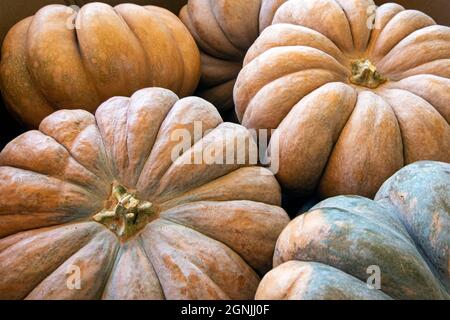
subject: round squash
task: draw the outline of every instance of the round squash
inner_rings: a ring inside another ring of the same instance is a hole
[[[240,125],[224,123],[213,105],[199,98],[190,97],[179,100],[175,94],[165,89],[151,88],[136,92],[131,98],[115,97],[101,105],[95,115],[83,110],[60,110],[44,119],[38,131],[29,131],[8,144],[0,154],[0,193],[7,196],[0,198],[0,299],[252,299],[260,280],[259,275],[269,271],[277,237],[290,220],[280,206],[280,188],[271,171],[250,164],[248,154],[250,148],[256,148],[250,133]],[[244,138],[246,149],[240,151],[248,157],[240,162],[224,164],[207,162],[208,150],[234,151],[233,141]],[[182,134],[189,136],[190,147],[178,148]]]
[[[100,103],[114,96],[129,96],[139,89],[153,86],[167,88],[182,96],[193,94],[200,77],[200,58],[198,49],[192,37],[181,21],[169,11],[155,6],[140,6],[132,4],[124,4],[114,7],[101,3],[92,3],[83,6],[78,13],[70,7],[59,5],[52,5],[44,7],[33,16],[22,20],[11,29],[5,38],[2,49],[0,71],[0,85],[3,96],[9,110],[19,119],[30,127],[37,128],[42,119],[57,109],[84,109],[94,113]]]
[[[450,164],[438,162],[422,161],[405,167],[385,182],[377,194],[375,201],[357,196],[340,196],[323,201],[309,212],[293,220],[281,234],[276,246],[274,261],[275,269],[268,273],[259,286],[256,297],[262,299],[450,299],[450,193]],[[380,280],[378,290],[375,279],[369,277],[378,275]]]
[[[233,88],[238,74],[242,67],[242,63],[246,52],[264,28],[270,25],[276,9],[287,0],[217,0],[213,1],[205,0],[189,0],[187,5],[183,7],[180,13],[180,18],[191,32],[201,50],[202,75],[197,95],[211,102],[223,113],[233,108]]]
[[[317,190],[322,198],[339,195],[350,194],[373,197],[383,182],[403,166],[421,160],[450,161],[450,28],[438,25],[428,16],[418,11],[405,9],[392,3],[375,8],[372,0],[295,0],[284,3],[276,12],[272,26],[265,29],[249,50],[236,83],[234,94],[237,115],[244,127],[258,129],[274,129],[271,142],[278,144],[279,168],[277,177],[283,187],[295,194],[305,196]]]

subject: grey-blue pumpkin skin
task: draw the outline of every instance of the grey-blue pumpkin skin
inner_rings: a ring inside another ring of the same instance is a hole
[[[402,169],[384,183],[373,200],[357,196],[340,196],[328,199],[318,204],[307,213],[293,220],[282,233],[278,240],[274,257],[274,269],[263,279],[257,293],[257,299],[323,299],[369,299],[382,298],[405,299],[450,299],[449,229],[450,217],[450,164],[426,161],[410,165]],[[362,289],[371,275],[368,269],[372,265],[380,268],[381,291],[384,295],[374,296],[374,292]],[[334,270],[336,276],[331,283],[329,275]],[[302,262],[302,272],[298,271],[300,266],[291,262]],[[359,283],[356,289],[355,278]],[[303,283],[300,289],[297,283]]]

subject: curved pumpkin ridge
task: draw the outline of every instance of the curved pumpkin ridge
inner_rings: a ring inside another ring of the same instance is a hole
[[[356,104],[357,92],[351,87],[342,83],[329,83],[314,91],[303,99],[295,106],[273,134],[268,150],[272,148],[273,143],[277,143],[279,147],[280,166],[277,177],[281,184],[288,189],[308,193],[315,190],[334,146],[341,132],[348,120]]]
[[[27,65],[27,55],[26,51],[27,45],[27,35],[33,16],[23,20],[17,24],[10,30],[5,38],[2,48],[2,58],[0,62],[1,77],[0,78],[0,85],[4,99],[9,110],[10,110],[27,125],[38,128],[40,121],[56,110],[45,98],[41,91],[33,81]]]
[[[201,53],[202,70],[201,85],[208,86],[213,86],[220,85],[236,78],[242,68],[242,64],[237,62],[218,59],[205,53]],[[214,88],[210,89],[214,91]]]
[[[122,244],[116,259],[116,263],[113,268],[110,275],[101,298],[104,300],[163,300],[165,297],[155,270],[151,262],[142,247],[141,238],[137,238]]]
[[[300,46],[311,47],[322,51],[333,57],[344,66],[346,66],[347,62],[343,54],[337,46],[333,42],[317,31],[302,26],[289,24],[275,24],[265,29],[250,48],[247,53],[244,60],[244,67],[263,53],[272,48],[288,46]]]
[[[352,36],[353,45],[355,49],[358,53],[362,53],[366,50],[369,40],[372,31],[368,27],[368,23],[371,22],[369,14],[369,9],[376,6],[373,0],[335,0],[341,7],[345,14],[347,18],[350,28]]]
[[[314,210],[302,216],[282,233],[278,241],[275,260],[276,265],[288,260],[314,261],[326,264],[339,269],[363,281],[367,280],[368,276],[366,272],[368,267],[375,264],[381,268],[383,280],[382,291],[396,299],[445,299],[441,286],[418,251],[410,237],[398,237],[400,233],[390,233],[387,221],[383,218],[385,208],[376,205],[377,209],[373,211],[373,223],[362,213],[354,212],[351,205],[345,210],[330,207]],[[295,247],[290,246],[288,240],[298,245]],[[360,198],[359,202],[363,203],[369,199]],[[386,222],[387,228],[382,227]],[[396,257],[392,261],[389,257]],[[358,206],[358,201],[354,205]]]
[[[263,30],[271,25],[274,18],[275,14],[279,7],[283,4],[289,0],[262,0],[260,13],[259,18],[259,33],[263,32]]]
[[[238,77],[234,91],[236,110],[239,120],[242,121],[248,106],[251,101],[262,87],[279,78],[299,71],[311,69],[323,69],[331,71],[343,76],[349,75],[349,71],[331,56],[324,52],[315,48],[299,46],[290,46],[286,47],[280,47],[272,48],[263,53],[257,58],[244,67]]]
[[[370,91],[359,91],[355,108],[339,136],[338,140],[334,146],[319,185],[320,194],[327,197],[343,194],[357,194],[371,198],[375,195],[380,185],[404,165],[402,139],[399,125],[394,112],[388,104],[380,97]],[[364,141],[363,146],[360,141]]]
[[[397,45],[404,39],[411,34],[416,31],[436,24],[432,18],[422,12],[414,10],[405,10],[396,14],[383,28],[379,34],[377,39],[370,53],[372,62],[376,63],[386,55]]]
[[[86,245],[98,234],[105,230],[99,224],[90,222],[88,223],[80,223],[46,229],[41,232],[37,232],[8,247],[4,250],[0,252],[0,297],[3,299],[23,299],[50,274],[52,273],[68,259]]]
[[[187,151],[180,149],[175,153],[180,146],[181,142],[185,143],[190,141],[189,147],[201,139],[206,131],[216,128],[222,121],[217,109],[211,104],[199,98],[193,97],[189,97],[177,101],[166,116],[161,125],[149,157],[145,160],[145,164],[137,181],[136,188],[143,197],[155,197],[161,179],[171,166],[176,159],[181,156],[181,152]],[[186,141],[180,140],[184,137],[193,140]],[[193,132],[196,124],[198,132]],[[201,132],[198,128],[201,122]],[[181,147],[186,147],[182,144]]]
[[[107,99],[112,96],[128,96],[132,94],[136,88],[142,88],[146,86],[148,82],[147,77],[147,60],[143,48],[135,35],[128,26],[123,18],[119,16],[115,10],[110,6],[102,3],[91,3],[82,7],[78,14],[78,18],[81,28],[77,33],[81,54],[84,59],[84,64],[94,80],[102,101]],[[126,51],[122,50],[120,55],[115,54],[118,48],[127,48]],[[105,31],[105,26],[109,27]],[[111,34],[115,35],[111,39]]]
[[[88,300],[100,298],[105,285],[114,263],[117,254],[119,250],[119,244],[116,237],[107,230],[100,232],[83,247],[76,252],[41,282],[26,296],[25,300]],[[80,288],[76,290],[70,289],[69,284],[68,271],[72,271],[73,266],[80,268]]]
[[[380,73],[394,79],[391,74],[397,74],[435,60],[450,58],[450,28],[438,25],[434,25],[417,30],[402,40],[377,63],[377,67]]]
[[[211,2],[210,0],[192,0],[187,3],[187,8],[192,24],[198,35],[206,45],[206,49],[210,47],[214,49],[215,52],[209,52],[212,54],[219,53],[219,57],[223,57],[227,59],[240,59],[244,54],[241,49],[237,48],[229,39],[222,29],[214,14]]]
[[[151,260],[163,288],[164,294],[167,299],[232,299],[245,300],[253,297],[260,279],[256,273],[233,251],[222,244],[191,229],[167,221],[157,220],[147,226],[141,234],[143,247],[148,256]]]
[[[127,182],[128,187],[135,188],[146,162],[155,143],[161,126],[164,120],[178,99],[176,95],[168,90],[158,88],[142,89],[135,93],[129,100],[124,98],[119,98],[119,104],[111,100],[100,106],[96,114],[97,121],[106,149],[115,168],[115,173],[114,177],[119,179],[122,182]],[[115,118],[123,120],[118,123]]]
[[[310,262],[291,261],[283,264],[268,273],[263,279],[258,288],[256,295],[256,300],[358,300],[391,300],[391,298],[379,290],[373,290],[368,288],[366,283],[340,270],[320,263]]]
[[[341,6],[334,0],[298,0],[296,1],[288,1],[282,5],[277,11],[273,20],[273,24],[283,23],[287,23],[304,26],[314,30],[324,35],[336,44],[343,52],[348,53],[354,50],[352,33],[349,20]]]
[[[227,55],[215,49],[205,42],[205,41],[201,35],[198,32],[191,16],[190,10],[188,9],[188,5],[186,5],[180,10],[179,17],[180,19],[188,29],[191,34],[200,48],[205,52],[210,55],[211,55],[220,59],[227,59]]]
[[[151,10],[158,13],[160,18],[164,21],[165,25],[169,28],[171,32],[181,59],[183,63],[184,78],[178,92],[181,97],[185,97],[191,93],[196,89],[199,80],[196,76],[201,73],[201,64],[199,51],[187,28],[181,23],[176,15],[165,9],[155,6],[145,6],[146,10]],[[168,76],[173,78],[173,73]],[[190,54],[195,52],[194,57]],[[168,53],[163,51],[166,55]]]
[[[76,220],[87,217],[93,212],[99,211],[103,205],[103,200],[80,186],[55,178],[29,171],[8,167],[0,167],[0,191],[10,196],[6,199],[0,200],[1,215],[3,222],[0,228],[0,236],[3,237],[18,232],[35,228],[45,227]]]
[[[403,79],[398,82],[390,82],[385,85],[385,88],[401,89],[402,90],[408,91],[425,100],[435,108],[446,120],[450,125],[450,106],[447,101],[450,101],[450,79],[427,74],[422,74],[413,76]]]
[[[164,202],[159,205],[162,212],[178,206],[194,202],[207,201],[232,201],[245,200],[264,203],[270,205],[281,206],[281,191],[278,182],[268,169],[257,167],[244,167],[218,178],[199,187],[182,194]]]
[[[33,172],[57,179],[63,182],[71,183],[87,190],[94,197],[100,198],[104,196],[108,196],[110,187],[108,182],[98,177],[74,159],[69,153],[66,148],[50,137],[45,135],[39,131],[28,131],[18,137],[11,143],[6,146],[0,154],[0,166],[5,166]],[[18,148],[22,152],[17,152]],[[49,158],[54,160],[49,162]]]
[[[219,112],[229,111],[234,105],[233,97],[232,93],[236,82],[237,73],[235,77],[228,81],[211,88],[212,89],[208,89],[201,91],[197,92],[197,95],[207,101],[213,101],[218,107]],[[235,110],[231,110],[232,112]]]
[[[409,166],[400,171],[394,176],[387,180],[376,195],[376,200],[387,208],[395,210],[416,244],[424,255],[435,266],[443,284],[447,286],[447,292],[450,292],[449,244],[450,238],[448,232],[450,220],[446,210],[450,205],[448,201],[450,194],[449,182],[450,168],[448,164],[422,161]],[[442,210],[438,208],[443,204]]]
[[[370,57],[378,41],[380,35],[388,23],[398,14],[405,10],[405,8],[395,3],[386,3],[376,8],[375,14],[375,19],[368,46],[367,51]]]
[[[408,91],[396,89],[380,89],[379,94],[390,104],[394,111],[398,120],[400,126],[404,148],[404,158],[405,164],[409,164],[418,161],[426,159],[432,159],[436,161],[450,162],[450,126],[434,107],[423,99]]]
[[[210,0],[211,8],[216,20],[224,34],[233,45],[244,53],[252,44],[257,37],[259,32],[259,16],[261,5],[261,1],[222,0]]]
[[[158,203],[164,202],[179,195],[180,195],[193,188],[199,187],[218,178],[226,175],[242,167],[248,166],[250,163],[251,150],[255,156],[254,163],[258,162],[256,154],[257,146],[252,136],[248,130],[242,126],[230,123],[222,123],[184,152],[181,156],[174,160],[159,181],[159,185],[153,195]]]
[[[90,75],[86,73],[80,54],[77,42],[76,31],[65,26],[72,16],[77,13],[73,10],[62,5],[53,5],[44,8],[37,12],[30,25],[27,40],[27,65],[34,82],[49,102],[59,109],[73,109],[81,105],[93,112],[99,104],[100,100]]]
[[[450,77],[450,59],[441,59],[432,61],[416,67],[401,73],[392,76],[397,79],[401,79],[416,75],[424,75],[428,74],[449,79]]]
[[[248,128],[257,129],[276,129],[282,121],[289,113],[296,104],[313,91],[328,83],[342,81],[346,81],[345,77],[334,72],[322,69],[308,69],[294,73],[282,77],[269,83],[260,89],[252,99],[245,111],[242,121],[242,125]]]
[[[162,213],[161,218],[188,227],[222,243],[233,250],[243,258],[253,269],[257,270],[260,274],[264,274],[271,269],[272,265],[271,261],[278,236],[284,228],[289,222],[289,218],[283,209],[278,207],[250,201],[235,201],[217,202],[207,201],[193,202],[170,209]],[[259,251],[255,253],[254,246],[257,242]]]

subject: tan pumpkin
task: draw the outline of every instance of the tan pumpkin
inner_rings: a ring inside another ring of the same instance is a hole
[[[260,285],[256,295],[256,299],[391,299],[450,299],[450,164],[424,161],[410,165],[402,169],[387,181],[377,194],[375,201],[355,196],[341,196],[328,199],[320,203],[309,212],[293,220],[282,233],[277,243],[274,259],[274,269],[265,276]]]
[[[115,97],[100,106],[95,116],[83,110],[59,110],[43,120],[38,131],[29,131],[8,144],[0,154],[0,193],[4,195],[0,200],[0,299],[252,299],[260,280],[259,276],[270,269],[276,239],[290,219],[280,206],[280,188],[274,176],[266,169],[250,165],[249,150],[256,147],[249,132],[240,125],[224,123],[213,105],[199,98],[191,97],[179,100],[175,94],[165,89],[154,88],[137,91],[131,98]],[[205,161],[209,149],[235,153],[233,142],[244,139],[246,147],[239,156],[245,156],[243,161],[227,164]],[[189,133],[194,146],[178,149],[180,133],[179,129]],[[192,163],[199,155],[201,161]],[[201,131],[194,126],[200,124]]]
[[[222,113],[233,108],[233,88],[238,74],[242,67],[242,62],[246,52],[264,28],[270,25],[276,9],[287,0],[217,0],[213,1],[205,0],[189,0],[187,5],[180,11],[180,17],[192,34],[201,50],[202,75],[198,95],[213,103]]]
[[[29,127],[37,127],[43,118],[59,109],[84,109],[93,113],[100,103],[114,96],[129,96],[137,90],[152,86],[168,88],[181,96],[192,94],[198,83],[200,76],[200,60],[198,48],[188,31],[178,18],[167,10],[153,6],[140,6],[132,4],[124,4],[114,7],[101,3],[93,3],[83,6],[78,13],[69,7],[61,5],[52,5],[44,7],[33,16],[22,20],[9,31],[3,43],[0,70],[0,85],[3,96],[9,110]]]
[[[346,194],[356,194],[372,198],[383,182],[404,165],[421,160],[450,161],[450,27],[436,25],[432,18],[418,11],[405,9],[393,3],[383,5],[375,9],[373,0],[293,0],[285,3],[276,11],[272,26],[265,29],[247,53],[243,68],[237,80],[234,93],[237,114],[244,127],[260,129],[277,129],[272,137],[272,143],[279,143],[279,170],[276,176],[285,189],[300,195],[307,195],[316,190],[323,197]]]

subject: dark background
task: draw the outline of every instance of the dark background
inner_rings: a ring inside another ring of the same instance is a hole
[[[69,5],[77,5],[81,7],[83,4],[93,1],[71,0],[0,0],[0,43],[3,39],[7,32],[15,23],[28,16],[32,15],[40,8],[46,5],[57,3]],[[435,19],[437,23],[450,26],[450,0],[399,0],[395,2],[400,4],[409,9],[416,9],[426,13]],[[0,151],[5,144],[26,130],[10,116],[3,105],[3,103],[0,99]],[[166,8],[177,14],[181,8],[188,0],[101,0],[113,5],[125,2],[132,2],[138,4],[151,4],[161,6]],[[375,0],[377,4],[380,4],[393,1],[379,0]]]

